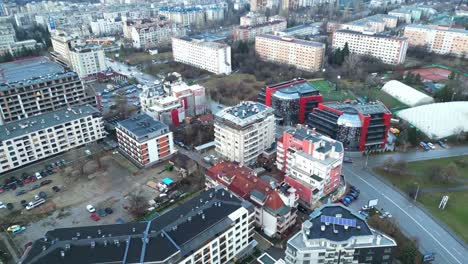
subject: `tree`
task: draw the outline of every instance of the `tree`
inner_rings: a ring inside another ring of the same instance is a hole
[[[418,144],[418,137],[417,133],[416,128],[412,127],[409,127],[408,130],[408,140],[413,146],[417,146]]]
[[[449,80],[454,80],[456,77],[456,73],[452,71],[448,77]]]
[[[388,172],[389,171],[392,169],[395,163],[395,160],[391,157],[389,157],[384,161],[383,165],[383,169]]]
[[[146,213],[146,209],[147,203],[144,197],[139,194],[142,192],[136,192],[132,194],[131,194],[128,199],[128,210],[131,215],[136,219],[143,217]]]
[[[344,48],[343,46],[342,54],[343,52],[343,57],[345,58],[349,56],[350,52],[349,49],[348,42],[346,42]]]
[[[445,180],[443,176],[443,170],[444,168],[440,165],[436,164],[432,164],[427,171],[427,173],[430,179],[434,182],[443,183]]]
[[[451,162],[443,169],[442,174],[444,177],[446,182],[448,182],[453,179],[459,177],[460,174],[459,173],[457,165],[455,163]]]
[[[402,264],[412,264],[416,263],[417,259],[419,256],[419,252],[417,246],[416,241],[409,240],[411,241],[404,243],[401,247],[401,254],[399,258]]]
[[[402,160],[399,161],[398,161],[394,164],[394,168],[395,172],[399,175],[404,175],[407,171],[407,165],[408,165],[406,161]]]

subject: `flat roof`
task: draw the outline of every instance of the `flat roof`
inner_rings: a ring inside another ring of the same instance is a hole
[[[154,119],[146,114],[139,114],[139,115],[132,117],[122,121],[118,122],[118,127],[123,128],[134,135],[138,138],[140,138],[148,136],[149,138],[159,136],[166,131],[170,131],[167,125],[159,121]]]
[[[223,109],[215,114],[216,118],[229,121],[239,126],[245,126],[263,119],[267,116],[271,114],[272,115],[274,110],[273,109],[262,104],[257,102],[247,101],[243,101],[237,105]]]
[[[353,34],[367,36],[379,38],[393,39],[398,40],[405,40],[408,39],[404,37],[400,37],[385,35],[381,34],[369,33],[365,33],[358,31],[351,30],[345,29],[341,29],[336,31],[334,32],[336,33],[338,32],[342,33]]]
[[[335,109],[350,113],[358,112],[364,115],[378,114],[387,113],[392,113],[388,109],[383,103],[379,101],[374,101],[376,102],[362,103],[346,103],[332,102],[322,103],[322,104]]]
[[[89,105],[80,105],[76,106],[73,106],[69,108],[51,112],[46,113],[34,116],[20,120],[8,123],[0,127],[0,141],[7,140],[22,136],[44,129],[68,122],[85,117],[90,115],[101,114],[98,110],[93,107]]]
[[[4,63],[0,63],[0,78],[1,82],[6,83],[16,82],[30,79],[36,77],[49,75],[59,73],[65,71],[64,67],[52,61],[46,57],[36,57],[32,58],[28,58]]]
[[[282,37],[274,35],[268,34],[265,34],[257,36],[259,38],[266,38],[279,41],[293,43],[297,44],[310,46],[317,47],[325,47],[325,44],[318,42],[304,40],[290,37]]]

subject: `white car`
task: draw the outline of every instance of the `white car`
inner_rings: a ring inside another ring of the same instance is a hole
[[[35,175],[36,179],[38,180],[42,179],[42,175],[38,172],[36,172]]]
[[[435,145],[430,142],[428,142],[427,145],[428,146],[432,149],[435,149]]]
[[[0,202],[0,209],[6,208],[6,205],[4,204],[2,203],[4,202]]]
[[[96,212],[96,208],[95,210],[94,206],[91,205],[87,205],[86,208],[87,211],[91,213],[92,213]]]

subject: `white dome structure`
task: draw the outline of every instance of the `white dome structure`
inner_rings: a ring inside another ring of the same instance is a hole
[[[433,139],[439,139],[448,137],[463,132],[468,132],[468,101],[463,101],[461,102],[456,102],[438,103],[420,106],[403,110],[398,112],[397,116],[410,123],[429,137]]]
[[[402,103],[410,107],[434,103],[434,99],[431,97],[403,83],[396,80],[391,80],[383,86],[382,90]]]

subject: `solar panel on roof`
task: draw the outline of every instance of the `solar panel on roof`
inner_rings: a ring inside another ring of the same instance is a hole
[[[343,226],[356,227],[356,219],[341,218],[341,217],[339,218],[331,216],[321,215],[321,219],[320,219],[322,223],[329,223]]]

